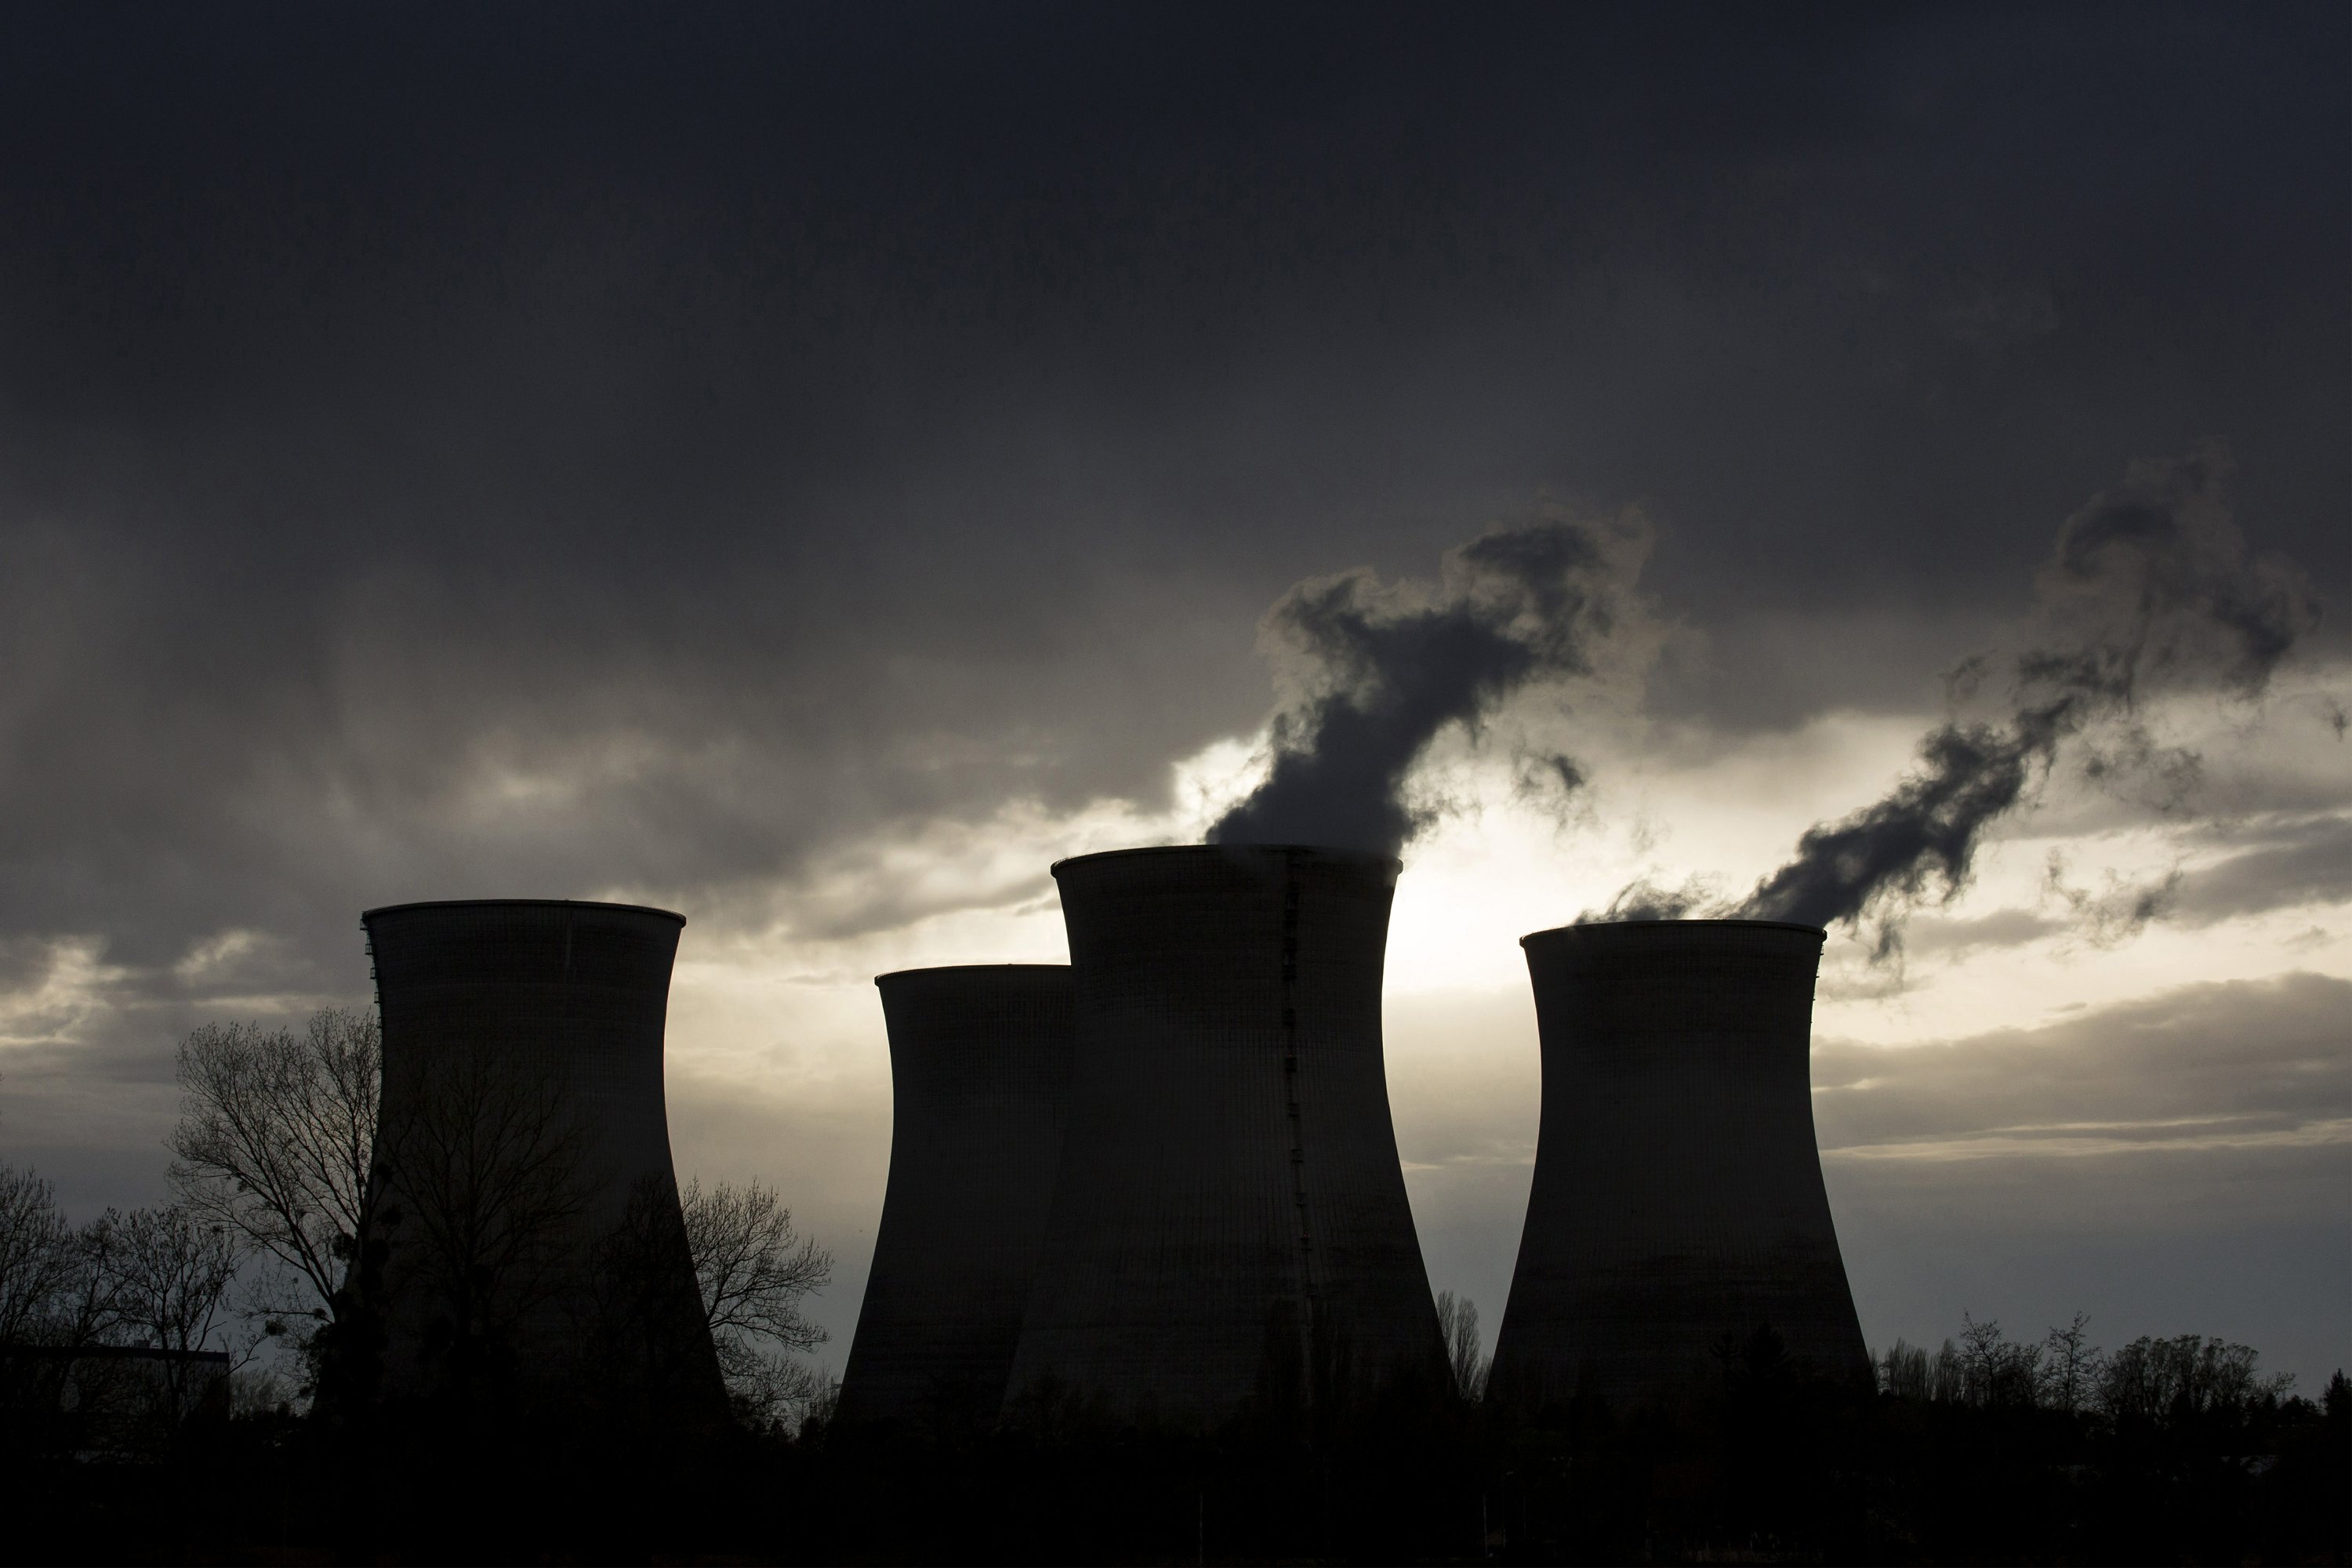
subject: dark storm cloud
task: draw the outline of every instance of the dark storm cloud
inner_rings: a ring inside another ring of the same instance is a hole
[[[1163,790],[1166,761],[1258,717],[1250,626],[1283,586],[1347,560],[1394,575],[1544,489],[1660,520],[1656,587],[1729,651],[1695,704],[1717,723],[1773,725],[1847,699],[1897,702],[1930,665],[1869,631],[1834,661],[1743,658],[1745,620],[1834,628],[1856,603],[1882,624],[1981,616],[2032,551],[2032,527],[2136,454],[2222,432],[2244,458],[2248,526],[2320,569],[2343,556],[2344,18],[2336,8],[1983,15],[1962,11],[1334,13],[457,7],[121,10],[90,4],[18,16],[0,68],[0,936],[90,935],[128,974],[164,976],[197,942],[229,928],[268,933],[323,993],[363,987],[354,912],[399,897],[622,890],[756,922],[764,889],[860,838],[1031,799],[1053,805]]]
[[[2024,644],[1998,660],[1979,655],[1962,667],[1958,684],[1968,697],[2002,671],[2011,714],[1998,722],[1947,722],[1923,741],[1918,766],[1881,800],[1840,821],[1807,830],[1791,862],[1764,879],[1735,911],[1742,917],[1821,925],[1877,916],[1885,952],[1909,909],[1931,896],[1950,900],[1969,884],[1974,856],[1989,826],[2021,804],[2069,743],[2079,742],[2084,773],[2108,787],[2152,787],[2164,806],[2179,807],[2195,789],[2197,756],[2154,742],[2140,717],[2147,700],[2169,691],[2212,691],[2243,703],[2262,697],[2280,662],[2318,619],[2318,605],[2292,563],[2250,555],[2221,501],[2221,456],[2210,452],[2189,459],[2140,465],[2126,486],[2102,495],[2068,519],[2038,583]],[[2108,925],[2134,930],[2162,910],[2169,888],[2128,901]]]
[[[1208,828],[1210,843],[1330,845],[1393,856],[1436,815],[1408,798],[1409,772],[1439,732],[1456,725],[1475,733],[1483,719],[1531,682],[1591,675],[1600,647],[1633,613],[1630,593],[1648,541],[1637,526],[1550,522],[1492,531],[1448,554],[1439,588],[1384,587],[1367,571],[1300,584],[1268,613],[1265,636],[1307,663],[1308,695],[1274,720],[1272,768],[1264,783]],[[1552,757],[1549,766],[1554,785],[1572,795],[1583,777],[1569,758]]]

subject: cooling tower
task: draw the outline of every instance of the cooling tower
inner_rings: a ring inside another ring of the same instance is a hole
[[[839,1417],[847,1422],[895,1420],[920,1426],[992,1424],[1002,1402],[1047,1220],[1063,1135],[1073,1032],[1070,972],[1066,965],[1003,964],[929,968],[877,978],[888,1034],[894,1091],[892,1160],[874,1258],[841,1389]]]
[[[1255,1397],[1262,1410],[1363,1390],[1393,1375],[1442,1378],[1443,1348],[1402,1176],[1385,1089],[1380,1005],[1386,931],[1398,863],[1387,858],[1307,847],[1213,846],[1114,851],[1057,863],[1075,993],[1076,1046],[1063,1156],[1046,1240],[1013,1367],[1011,1401],[1055,1392],[1121,1416],[1213,1424]]]
[[[1810,1100],[1810,1023],[1822,929],[1751,921],[1674,921],[1575,925],[1524,937],[1540,1028],[1542,1081],[1539,1144],[1521,1248],[1495,1353],[1491,1384],[1497,1396],[1534,1404],[1591,1391],[1619,1404],[1669,1400],[1722,1382],[1723,1353],[1769,1325],[1798,1368],[1837,1378],[1866,1376],[1868,1359],[1849,1290],[1821,1173]]]
[[[649,1379],[694,1397],[717,1396],[719,1376],[679,1212],[666,1119],[663,1058],[667,990],[683,917],[658,910],[585,901],[499,900],[404,904],[364,913],[383,1032],[383,1096],[376,1167],[391,1246],[379,1287],[388,1331],[383,1363],[387,1393],[419,1393],[506,1371],[644,1385]]]

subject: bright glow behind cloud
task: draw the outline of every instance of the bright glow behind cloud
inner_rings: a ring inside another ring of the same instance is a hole
[[[1875,793],[1906,764],[1918,716],[1830,714],[1790,732],[1731,741],[1602,714],[1584,734],[1596,780],[1591,811],[1566,822],[1521,791],[1507,745],[1449,746],[1433,759],[1427,782],[1454,809],[1410,848],[1394,907],[1386,984],[1390,1083],[1400,1142],[1435,1284],[1460,1288],[1500,1312],[1535,1142],[1536,1030],[1517,937],[1570,920],[1638,872],[1709,873],[1735,889],[1774,863],[1802,827]],[[1170,812],[1105,801],[1065,817],[1022,806],[979,824],[944,824],[852,854],[779,900],[772,926],[730,935],[690,927],[671,1017],[672,1084],[682,1107],[680,1169],[779,1179],[842,1252],[843,1275],[824,1307],[838,1354],[851,1327],[887,1167],[887,1051],[873,974],[931,963],[1065,960],[1067,952],[1046,866],[1058,857],[1131,845],[1193,841],[1213,813],[1258,777],[1264,749],[1229,741],[1178,763]],[[2352,910],[2343,899],[2192,924],[2158,922],[2105,946],[2048,888],[2048,853],[2061,849],[2074,881],[2095,887],[2183,868],[2184,886],[2235,851],[2062,780],[1990,845],[1976,884],[1948,908],[1921,918],[1900,969],[1870,966],[1864,943],[1832,932],[1816,1016],[1817,1038],[1857,1047],[1903,1047],[2085,1019],[2178,986],[2267,979],[2298,971],[2352,977]],[[2207,784],[2219,797],[2251,803],[2328,794],[2338,742],[2317,716],[2343,676],[2302,674],[2257,719],[2207,735],[2194,711],[2163,717],[2214,753]],[[2352,1149],[2340,1120],[2210,1137],[2231,1143]],[[2148,1138],[2123,1123],[2031,1141],[2035,1156],[2141,1148]],[[1864,1143],[1838,1159],[1936,1161],[1938,1145],[1881,1150]],[[1978,1163],[2020,1152],[2000,1139],[1965,1139],[1946,1153]],[[1943,1331],[1936,1323],[1874,1320],[1865,1298],[1865,1324],[1876,1337]],[[895,906],[909,911],[901,922],[837,936],[824,933]],[[749,1143],[742,1131],[763,1119],[806,1131]],[[706,1116],[696,1107],[728,1100],[731,1115]],[[1832,1186],[1871,1179],[1838,1166]],[[2173,1137],[2178,1156],[2206,1145]]]
[[[1775,863],[1801,828],[1880,790],[1906,765],[1920,716],[1829,713],[1791,731],[1730,739],[1601,702],[1568,717],[1539,708],[1512,715],[1475,749],[1455,736],[1432,757],[1420,786],[1450,809],[1408,852],[1391,930],[1385,1006],[1393,1115],[1433,1279],[1501,1312],[1534,1146],[1538,1076],[1534,1016],[1517,937],[1574,919],[1634,875],[1706,875],[1734,889]],[[774,1181],[841,1262],[821,1308],[835,1365],[853,1328],[888,1163],[890,1072],[875,974],[932,963],[1064,961],[1067,952],[1048,866],[1062,857],[1141,844],[1195,842],[1214,815],[1264,775],[1262,738],[1220,742],[1175,765],[1166,810],[1106,798],[1069,813],[1017,802],[982,820],[909,824],[830,853],[797,879],[688,906],[668,1026],[671,1120],[680,1173]],[[2352,973],[2352,903],[2317,859],[2315,900],[2237,910],[2212,872],[2287,834],[2352,826],[2339,742],[2325,719],[2350,671],[2302,671],[2250,721],[2186,708],[2155,716],[2209,756],[2205,789],[2230,810],[2219,827],[2174,821],[2062,779],[1988,847],[1976,884],[1950,906],[1918,918],[1900,969],[1871,966],[1864,944],[1832,933],[1816,1013],[1816,1039],[1848,1052],[2076,1027],[2179,987]],[[328,998],[274,984],[272,942],[243,930],[213,932],[153,977],[111,963],[95,940],[57,942],[0,1004],[14,1138],[44,1147],[73,1135],[157,1149],[170,1112],[161,1084],[107,1099],[72,1068],[105,1037],[165,1038],[197,1016],[298,1016]],[[2173,1178],[2150,1178],[2140,1201],[2161,1204],[2199,1149],[2300,1148],[2339,1162],[2350,1145],[2343,1118],[2226,1125],[2191,1138],[2126,1116],[2077,1112],[2065,1137],[1982,1129],[1939,1142],[1843,1146],[1830,1163],[1833,1197],[1865,1225],[1888,1161],[1922,1171],[2167,1146]],[[2049,882],[2053,849],[2072,887],[2095,890],[2180,872],[2176,914],[2119,941],[2086,927]],[[1570,731],[1594,783],[1567,815],[1524,789],[1513,748]],[[1857,1268],[1866,1326],[1875,1338],[1943,1331],[1871,1295],[1877,1274]],[[614,885],[603,897],[661,902],[660,890]],[[366,998],[355,942],[350,1003]]]

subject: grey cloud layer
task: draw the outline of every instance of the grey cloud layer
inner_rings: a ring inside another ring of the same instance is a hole
[[[2205,837],[2238,851],[2185,879],[2176,899],[2173,917],[2190,926],[2209,925],[2237,915],[2314,905],[2352,902],[2352,816],[2305,816],[2288,815],[2217,827]]]
[[[2348,1360],[2342,1304],[2352,1280],[2344,1237],[2343,1194],[2352,1176],[2351,983],[2303,973],[2271,981],[2192,986],[2066,1017],[2037,1028],[1998,1032],[1923,1047],[1875,1048],[1822,1039],[1814,1051],[1815,1111],[1831,1197],[1857,1300],[1874,1342],[1936,1340],[1955,1331],[1961,1310],[2032,1331],[2088,1310],[2096,1339],[2112,1346],[2141,1333],[2218,1332],[2260,1345],[2266,1362],[2315,1389]]]
[[[1814,1050],[1815,1115],[1823,1150],[1931,1148],[1948,1157],[1965,1154],[1969,1142],[1998,1139],[2004,1152],[2016,1143],[2146,1146],[2193,1141],[2248,1142],[2290,1135],[2327,1136],[2351,1152],[2352,1060],[2345,1020],[2352,1016],[2352,981],[2296,973],[2275,980],[2194,985],[2031,1029],[2007,1031],[1929,1046],[1884,1048],[1822,1040]]]

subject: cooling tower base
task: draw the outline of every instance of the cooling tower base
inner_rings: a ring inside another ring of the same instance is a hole
[[[1384,942],[1397,864],[1388,858],[1303,847],[1221,846],[1113,852],[1057,864],[1071,952],[1076,1032],[1068,1124],[1052,1219],[1012,1373],[1011,1409],[1048,1398],[1115,1418],[1213,1425],[1245,1410],[1288,1411],[1443,1366],[1443,1352],[1391,1127],[1381,1054],[1380,1000]]]
[[[399,905],[364,914],[383,1026],[383,1095],[375,1162],[383,1254],[352,1279],[384,1328],[381,1392],[392,1397],[485,1394],[528,1385],[558,1388],[623,1409],[723,1410],[723,1390],[681,1215],[666,1122],[662,1061],[667,997],[682,917],[640,907],[547,900],[479,900]]]
[[[1045,1230],[1061,1146],[1072,1041],[1072,990],[1066,965],[1003,965],[932,967],[877,978],[887,1023],[893,1072],[894,1119],[890,1172],[873,1265],[843,1381],[837,1420],[949,1429],[992,1426],[998,1415]]]
[[[1815,1146],[1809,1079],[1810,1015],[1822,931],[1753,921],[1584,924],[1524,938],[1536,995],[1543,1056],[1542,1119],[1537,1165],[1517,1268],[1496,1342],[1492,1396],[1533,1405],[1594,1394],[1620,1405],[1675,1400],[1721,1387],[1735,1371],[1776,1365],[1792,1374],[1866,1380],[1869,1363],[1843,1267]]]

